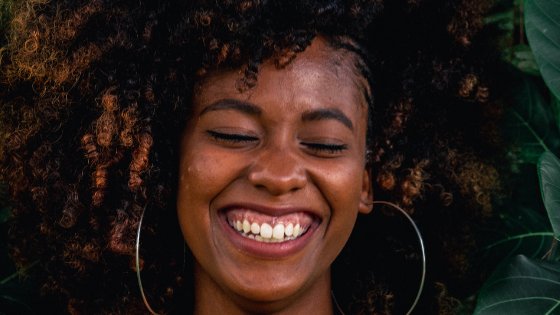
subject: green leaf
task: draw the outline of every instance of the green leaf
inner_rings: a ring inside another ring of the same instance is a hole
[[[16,272],[1,280],[0,281],[0,288],[1,290],[1,286],[4,285],[25,274],[31,269],[38,265],[39,261],[37,260],[26,266],[17,271]]]
[[[514,12],[513,8],[510,8],[506,11],[498,12],[488,16],[484,18],[484,23],[488,25],[494,24],[498,26],[501,30],[510,31],[514,29]]]
[[[38,313],[39,308],[37,304],[38,300],[33,287],[34,283],[30,282],[28,278],[17,278],[16,281],[12,281],[7,284],[0,285],[0,314],[36,314],[49,313],[42,310]]]
[[[0,306],[7,308],[6,304],[9,305],[11,304],[11,311],[15,314],[14,310],[17,310],[18,315],[19,314],[23,314],[32,313],[32,309],[31,306],[26,303],[26,302],[12,296],[6,295],[0,295]]]
[[[532,209],[517,205],[512,205],[508,210],[499,216],[501,224],[494,229],[479,232],[484,235],[485,244],[480,251],[480,262],[484,264],[495,264],[507,258],[520,254],[524,254],[530,257],[543,257],[550,247],[553,234],[546,218]]]
[[[539,159],[537,171],[539,176],[542,198],[550,220],[556,240],[560,238],[560,160],[553,154],[549,152],[544,152]]]
[[[553,109],[556,121],[558,123],[558,127],[560,130],[560,98],[552,97],[551,104],[551,105]]]
[[[554,95],[560,98],[560,1],[556,0],[526,0],[524,13],[526,33],[531,47],[534,53],[542,75],[547,85]]]
[[[533,54],[531,50],[530,46],[521,44],[511,47],[505,48],[503,51],[503,59],[505,60],[523,72],[532,75],[540,76],[539,69]]]
[[[534,78],[520,73],[518,71],[511,73],[511,88],[515,102],[511,108],[506,112],[506,125],[504,128],[506,135],[512,144],[512,148],[510,152],[511,158],[515,164],[526,163],[536,164],[542,152],[547,151],[558,152],[560,149],[560,134],[553,110],[539,88],[538,84],[538,78]]]
[[[38,260],[23,268],[0,280],[0,311],[4,311],[8,314],[39,314],[38,309],[35,309],[37,298],[35,291],[36,282],[32,281],[36,278],[31,277],[32,268],[38,264]]]
[[[536,260],[520,255],[501,264],[484,285],[479,294],[474,315],[502,314],[515,315],[527,315],[560,314],[560,263]]]

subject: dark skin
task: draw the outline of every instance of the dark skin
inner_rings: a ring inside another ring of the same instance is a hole
[[[204,81],[231,70],[235,77],[218,93],[263,83],[257,69],[276,60],[278,68],[295,63],[317,33],[328,39],[337,52],[324,59],[330,71],[338,71],[337,81],[355,81],[355,86],[367,91],[359,75],[367,77],[376,106],[369,111],[367,146],[375,199],[392,201],[411,214],[423,233],[430,266],[418,313],[456,314],[457,303],[478,290],[486,274],[479,270],[478,252],[485,240],[477,234],[495,214],[492,202],[509,179],[498,172],[510,170],[500,140],[501,107],[503,66],[495,49],[500,41],[484,18],[493,2],[476,0],[470,1],[299,0],[295,1],[69,1],[7,1],[5,8],[0,79],[0,182],[7,185],[11,214],[8,237],[10,253],[19,268],[37,261],[37,282],[59,313],[84,314],[141,314],[146,312],[134,272],[138,225],[143,217],[140,252],[143,288],[152,308],[161,313],[190,313],[194,305],[194,259],[183,252],[184,239],[176,212],[179,172],[182,136]],[[390,225],[359,216],[359,221],[331,270],[333,290],[345,313],[398,313],[407,308],[417,274],[407,261],[417,254],[415,239],[403,237],[404,243],[392,243],[392,236],[409,232],[409,224]],[[208,275],[215,285],[233,306],[226,310],[274,307],[236,289],[218,268],[209,268],[225,255],[208,257],[198,252],[197,275]],[[208,200],[190,209],[183,219],[185,229],[199,229],[209,256],[215,248],[211,229],[190,222],[212,223],[210,213],[226,213],[210,206],[221,192],[208,181],[194,187]],[[277,309],[290,305],[311,290],[297,289],[279,296]],[[245,187],[238,195],[262,204],[274,204],[274,195],[266,198]],[[269,156],[288,166],[294,155],[278,150]],[[327,217],[339,214],[330,195],[324,195]],[[355,39],[363,51],[338,40],[338,36]],[[225,172],[233,160],[231,156],[215,166]],[[302,273],[308,289],[318,277]],[[210,111],[192,118],[194,122],[217,113]],[[296,137],[298,148],[309,150],[309,144]],[[322,112],[305,118],[340,117]],[[264,151],[254,150],[241,161],[248,161]],[[330,191],[306,176],[322,194]],[[327,153],[340,145],[327,143]],[[323,161],[318,158],[310,165],[317,168]],[[240,93],[221,96],[236,100]],[[353,63],[341,62],[349,54]],[[295,190],[292,200],[301,201]]]
[[[188,123],[182,141],[178,198],[178,215],[183,235],[195,258],[195,314],[332,314],[330,266],[344,246],[354,226],[358,213],[370,213],[373,199],[370,176],[366,166],[367,101],[364,93],[369,91],[367,84],[356,72],[353,66],[356,56],[346,51],[330,47],[324,38],[317,37],[307,49],[285,68],[278,70],[270,59],[260,66],[257,86],[240,93],[235,87],[241,75],[238,69],[211,73],[198,84],[193,103],[194,114]],[[244,224],[257,225],[261,231],[251,237]],[[278,229],[286,232],[279,236]]]

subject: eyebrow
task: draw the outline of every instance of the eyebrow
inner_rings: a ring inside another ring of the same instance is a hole
[[[352,122],[343,112],[338,109],[332,108],[325,109],[318,109],[306,112],[302,116],[302,121],[314,121],[321,120],[332,119],[336,120],[340,122],[351,130],[354,130]]]
[[[201,111],[200,116],[212,111],[225,110],[233,109],[247,114],[257,116],[261,115],[262,111],[259,107],[251,103],[234,99],[221,99],[217,101],[206,107]]]
[[[225,110],[233,109],[250,115],[259,116],[262,114],[262,110],[256,105],[249,102],[232,99],[221,99],[208,106],[201,111],[200,116],[212,111]],[[325,108],[323,109],[317,109],[306,112],[302,114],[302,121],[315,121],[333,119],[338,121],[351,130],[354,130],[352,121],[341,111],[335,108]]]

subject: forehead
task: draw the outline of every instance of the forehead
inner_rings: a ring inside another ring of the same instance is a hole
[[[195,91],[195,105],[202,103],[210,103],[214,100],[225,98],[237,98],[262,102],[283,103],[288,106],[295,106],[296,104],[319,105],[330,107],[337,107],[343,104],[358,104],[357,109],[366,109],[369,86],[366,79],[359,72],[356,67],[358,56],[354,53],[347,50],[333,47],[321,38],[317,38],[302,52],[297,54],[296,58],[283,68],[276,67],[273,59],[265,60],[259,67],[256,85],[251,88],[240,91],[238,87],[244,76],[241,69],[231,69],[211,72],[197,84]]]

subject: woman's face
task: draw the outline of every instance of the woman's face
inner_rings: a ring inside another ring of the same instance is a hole
[[[195,274],[196,284],[240,301],[273,302],[294,300],[320,288],[330,290],[330,265],[342,249],[352,230],[358,213],[371,211],[370,178],[365,168],[367,115],[366,95],[369,91],[366,81],[354,69],[355,55],[347,51],[330,48],[323,39],[317,38],[284,69],[277,69],[271,60],[264,62],[259,69],[257,86],[240,93],[236,87],[241,76],[239,70],[213,72],[197,85],[193,102],[194,112],[186,128],[182,142],[178,197],[178,215],[182,232],[196,260]]]

